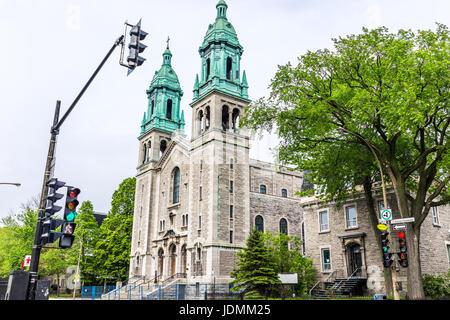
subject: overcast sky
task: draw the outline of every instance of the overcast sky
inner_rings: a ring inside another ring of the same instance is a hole
[[[0,182],[20,182],[22,186],[0,185],[0,218],[18,211],[21,204],[40,194],[53,114],[56,100],[61,100],[61,115],[65,112],[116,39],[123,33],[125,20],[133,24],[142,18],[142,29],[150,33],[144,42],[149,46],[142,55],[148,60],[127,78],[125,69],[118,64],[120,49],[116,50],[61,128],[56,151],[56,165],[55,176],[71,185],[81,187],[80,201],[91,200],[96,211],[109,212],[112,194],[123,179],[135,175],[137,163],[140,125],[147,103],[146,91],[155,72],[160,68],[167,37],[171,38],[172,65],[179,78],[184,95],[181,104],[185,114],[187,136],[191,135],[191,117],[190,102],[196,73],[200,73],[200,59],[198,51],[209,24],[215,21],[217,0],[134,0],[122,1],[0,0]],[[297,57],[309,50],[332,47],[332,38],[361,32],[363,26],[371,28],[384,25],[392,32],[402,29],[435,29],[435,22],[450,24],[450,0],[427,0],[386,1],[366,0],[226,0],[228,6],[227,17],[234,27],[244,51],[241,62],[241,69],[246,71],[249,88],[249,98],[254,100],[269,94],[267,87],[278,66],[290,61],[295,64]],[[251,142],[251,158],[273,162],[270,147],[276,146],[276,137],[269,137]]]

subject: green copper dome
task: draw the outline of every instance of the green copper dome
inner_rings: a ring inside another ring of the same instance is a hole
[[[176,91],[181,91],[181,89],[177,74],[176,74],[171,65],[171,60],[172,54],[168,47],[163,54],[163,63],[159,71],[155,71],[155,73],[150,85],[148,91],[152,91],[156,88],[163,88],[161,87],[169,88]]]
[[[230,45],[241,48],[243,47],[240,44],[235,30],[231,23],[227,20],[226,11],[228,7],[225,1],[221,0],[216,4],[217,11],[217,15],[216,19],[214,23],[209,25],[208,29],[206,33],[202,44],[198,51],[204,50],[210,44],[214,42],[225,42]]]
[[[172,54],[168,45],[163,54],[163,62],[160,70],[156,72],[147,91],[148,103],[147,111],[144,115],[141,124],[141,136],[153,129],[162,130],[168,132],[173,132],[177,130],[184,130],[185,121],[183,112],[181,112],[180,100],[183,95],[178,78],[175,72],[172,68],[171,63]]]

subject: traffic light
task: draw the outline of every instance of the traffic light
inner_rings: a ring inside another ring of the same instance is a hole
[[[43,225],[43,231],[41,237],[41,244],[53,243],[54,242],[60,237],[61,237],[62,233],[53,231],[51,230],[56,230],[63,222],[64,224],[64,220],[58,219],[49,218],[44,220]]]
[[[390,267],[393,261],[391,259],[392,253],[390,252],[390,248],[388,236],[390,234],[387,232],[385,232],[380,235],[382,247],[383,261],[383,266],[388,268],[389,267]]]
[[[405,234],[402,232],[397,233],[397,234],[399,238],[399,251],[397,254],[399,258],[399,262],[401,266],[405,268],[408,267],[407,254],[407,248]]]
[[[80,192],[81,192],[79,188],[71,187],[67,187],[66,204],[65,202],[64,220],[66,221],[73,222],[77,216],[78,214],[76,211],[76,207],[78,206],[79,202],[77,198]]]
[[[130,42],[128,46],[129,48],[129,54],[127,58],[128,64],[128,75],[138,66],[142,65],[146,59],[138,55],[143,52],[147,46],[140,42],[149,34],[141,29],[141,20],[131,28],[130,33]]]
[[[56,207],[55,202],[60,199],[65,195],[55,192],[61,187],[65,186],[65,182],[60,181],[59,182],[57,178],[51,178],[46,184],[49,188],[49,192],[48,192],[46,208],[45,209],[46,217],[53,215],[57,212],[63,208],[61,206],[57,206]]]
[[[52,218],[53,215],[62,209],[62,207],[55,204],[59,199],[63,198],[64,195],[56,192],[61,187],[65,186],[65,182],[60,181],[56,178],[51,178],[46,184],[49,188],[45,210],[45,215],[42,223],[41,242],[42,245],[56,241],[61,234],[53,231],[61,225],[61,220],[56,219]]]
[[[75,236],[73,235],[76,225],[76,223],[72,222],[64,221],[62,225],[61,232],[61,237],[59,243],[59,247],[62,248],[69,248],[72,246]]]

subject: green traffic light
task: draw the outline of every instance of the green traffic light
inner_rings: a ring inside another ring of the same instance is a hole
[[[69,221],[74,221],[78,214],[76,211],[72,211],[66,216],[66,220]]]

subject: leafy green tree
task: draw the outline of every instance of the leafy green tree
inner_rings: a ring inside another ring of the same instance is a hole
[[[298,277],[298,285],[295,286],[295,291],[298,296],[307,295],[307,290],[315,284],[316,280],[315,276],[317,272],[313,266],[313,260],[307,258],[302,255],[301,242],[297,236],[289,236],[283,233],[278,233],[274,235],[269,232],[267,232],[263,235],[271,257],[271,260],[275,262],[276,268],[276,273],[297,273]]]
[[[76,219],[77,225],[75,231],[75,241],[72,247],[70,256],[71,258],[71,265],[79,265],[80,278],[86,283],[96,283],[96,273],[97,275],[96,266],[96,258],[94,254],[95,247],[99,236],[99,228],[96,220],[94,216],[94,209],[92,203],[89,201],[83,201],[78,211],[78,215]]]
[[[415,217],[415,222],[407,227],[408,261],[408,296],[412,299],[424,299],[420,264],[420,227],[432,207],[448,204],[450,200],[449,179],[450,157],[448,151],[450,118],[448,104],[449,82],[449,33],[446,26],[438,24],[435,32],[428,30],[415,33],[410,30],[400,30],[395,34],[389,33],[386,27],[369,30],[364,28],[362,34],[333,39],[334,51],[326,49],[308,52],[299,58],[297,66],[288,65],[280,66],[270,85],[271,93],[269,99],[261,98],[247,108],[241,124],[255,130],[270,130],[276,126],[280,139],[279,158],[282,163],[293,164],[300,170],[311,170],[311,181],[321,186],[321,192],[331,198],[342,196],[351,189],[348,179],[340,180],[342,175],[368,182],[378,175],[378,179],[383,175],[393,188],[401,217]],[[368,164],[367,168],[359,176],[356,171]],[[382,173],[377,169],[379,161]]]
[[[258,294],[268,297],[269,292],[272,285],[281,283],[276,272],[276,265],[269,250],[265,244],[263,235],[255,229],[253,229],[246,241],[246,248],[239,250],[237,254],[238,260],[236,266],[233,270],[230,275],[234,279],[231,283],[234,285],[232,289],[234,291],[240,291],[244,293],[251,293],[256,291]]]
[[[54,248],[47,248],[42,250],[39,262],[39,274],[42,275],[51,276],[55,275],[57,279],[57,294],[59,297],[59,289],[60,279],[61,275],[65,274],[67,267],[69,266],[68,253],[66,250],[61,250],[58,246],[56,241],[52,246]]]
[[[125,178],[114,193],[112,198],[111,207],[107,217],[103,222],[100,228],[99,236],[94,250],[94,254],[97,265],[96,269],[100,274],[100,276],[108,278],[114,276],[118,280],[124,281],[128,276],[132,231],[134,207],[134,199],[136,182],[136,178]]]
[[[0,249],[1,275],[4,277],[8,276],[11,270],[17,270],[21,269],[21,264],[25,255],[31,254],[31,250],[34,238],[34,234],[37,218],[37,210],[29,205],[23,206],[23,211],[17,214],[13,214],[1,219],[1,223],[5,226],[1,228],[0,237]]]

